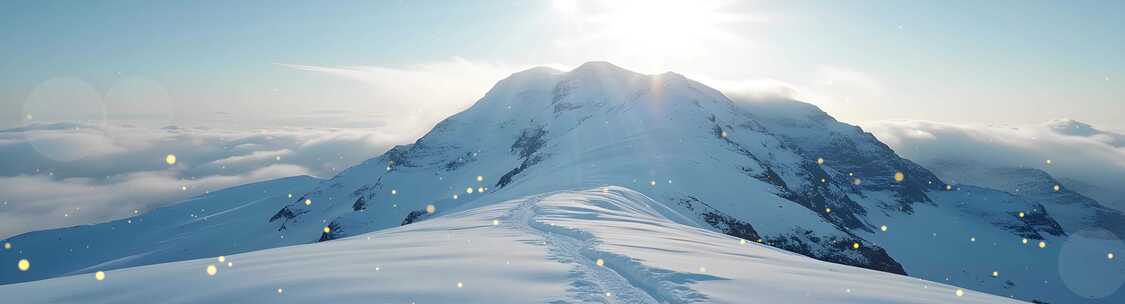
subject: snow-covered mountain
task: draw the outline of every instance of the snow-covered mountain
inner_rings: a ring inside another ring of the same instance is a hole
[[[617,262],[646,268],[613,269],[614,274],[633,282],[619,290],[579,276],[565,286],[581,300],[606,288],[637,293],[642,301],[688,302],[705,299],[737,299],[738,293],[717,290],[694,297],[691,288],[725,281],[763,283],[783,269],[760,268],[771,275],[747,281],[732,273],[763,267],[752,258],[737,258],[717,266],[731,273],[683,275],[685,265],[638,265],[648,263],[682,263],[678,257],[702,254],[716,234],[682,227],[702,228],[826,261],[901,274],[1020,299],[1054,302],[1096,301],[1119,302],[1125,298],[1121,291],[1099,300],[1075,290],[1074,281],[1059,277],[1061,264],[1109,269],[1092,275],[1092,280],[1119,281],[1125,271],[1100,248],[1075,249],[1101,259],[1061,260],[1059,249],[1072,229],[1109,228],[1121,222],[1120,212],[1095,222],[1056,220],[1054,203],[982,187],[946,184],[929,171],[905,159],[858,127],[840,123],[812,105],[794,102],[740,102],[678,74],[642,75],[602,62],[590,62],[568,72],[539,67],[514,74],[498,84],[470,108],[443,121],[413,144],[400,146],[327,180],[292,179],[280,186],[270,182],[217,192],[170,208],[111,223],[31,233],[11,238],[15,254],[0,255],[0,263],[11,265],[26,257],[35,265],[30,272],[0,266],[0,284],[169,261],[205,257],[368,234],[374,244],[352,238],[338,245],[296,247],[244,255],[271,261],[291,261],[293,267],[340,267],[293,260],[303,255],[329,258],[373,246],[418,246],[421,256],[461,250],[420,244],[434,234],[457,235],[458,219],[543,193],[612,187],[628,197],[645,196],[644,205],[659,211],[661,221],[677,222],[675,231],[618,226],[596,221],[612,214],[586,213],[577,206],[555,205],[556,220],[599,230],[604,238],[654,240],[650,243],[614,244],[615,249],[667,252],[669,259],[647,259],[643,254],[621,254]],[[570,247],[549,251],[580,274],[603,275],[556,251],[576,250],[590,258],[590,252]],[[573,244],[590,238],[583,230],[548,227],[547,238],[564,233]],[[126,270],[143,278],[157,275],[156,268]],[[414,239],[386,240],[400,231],[416,231]],[[516,237],[505,247],[536,242],[535,238]],[[795,272],[811,271],[808,280],[825,268],[796,266]],[[634,212],[618,216],[640,220],[652,212]],[[682,238],[644,234],[690,232]],[[119,228],[149,236],[114,235]],[[199,261],[157,267],[196,267]],[[909,298],[866,298],[895,303]],[[426,266],[411,275],[433,276]],[[263,269],[258,274],[303,270]],[[36,285],[70,284],[69,278]],[[665,297],[652,283],[675,294]],[[32,290],[28,298],[48,299]],[[679,250],[689,241],[693,250]],[[560,288],[555,283],[537,288]]]
[[[1125,236],[1125,217],[1118,211],[1107,207],[1077,191],[1071,190],[1070,183],[1058,180],[1043,170],[1031,168],[995,167],[973,163],[946,160],[936,162],[934,169],[940,176],[955,176],[960,180],[972,182],[977,185],[1010,193],[1042,206],[1051,213],[1051,217],[1068,231],[1095,230],[1099,229],[1107,231],[1118,237]]]

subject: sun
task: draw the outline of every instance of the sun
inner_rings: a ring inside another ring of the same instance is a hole
[[[574,27],[580,29],[574,42],[584,47],[601,47],[606,55],[635,59],[645,63],[658,64],[671,61],[689,60],[706,56],[709,48],[719,47],[723,43],[737,40],[734,35],[723,29],[727,24],[741,20],[740,16],[723,12],[723,1],[654,0],[618,0],[592,1],[554,0],[552,7],[558,12],[576,23]]]

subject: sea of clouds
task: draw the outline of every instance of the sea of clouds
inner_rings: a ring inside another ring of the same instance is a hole
[[[105,221],[132,215],[134,211],[143,212],[211,191],[248,183],[296,175],[330,177],[352,165],[380,154],[402,140],[397,137],[381,135],[377,130],[356,128],[300,128],[178,127],[149,128],[122,124],[87,125],[75,123],[52,123],[0,130],[0,224],[0,239],[30,231]],[[178,161],[173,165],[166,164],[165,156],[173,153]]]
[[[1125,211],[1125,159],[1125,136],[1118,131],[1101,129],[1072,119],[1058,119],[1046,123],[1027,125],[989,125],[959,124],[912,120],[900,120],[863,123],[862,126],[901,155],[932,169],[951,163],[989,168],[1015,167],[1020,168],[1034,168],[1044,170],[1068,187],[1097,200],[1108,207]],[[958,179],[954,172],[941,177],[945,179]],[[972,180],[961,180],[956,182],[972,183]]]

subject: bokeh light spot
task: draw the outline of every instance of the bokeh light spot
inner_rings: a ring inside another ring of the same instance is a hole
[[[28,271],[30,267],[30,262],[26,259],[20,259],[17,264],[18,269],[21,271]]]

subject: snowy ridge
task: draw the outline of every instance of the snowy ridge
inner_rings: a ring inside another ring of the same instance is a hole
[[[618,187],[601,187],[582,191],[566,191],[521,198],[454,213],[419,223],[329,242],[257,251],[224,257],[230,267],[211,258],[108,271],[104,281],[94,280],[92,275],[73,276],[29,283],[0,286],[5,299],[20,303],[139,303],[158,298],[165,303],[220,303],[243,302],[249,299],[279,303],[329,302],[334,303],[457,303],[478,302],[501,303],[553,302],[632,303],[827,303],[1016,303],[1008,299],[967,290],[957,297],[955,287],[897,275],[828,263],[702,229],[678,224],[663,216],[672,211],[634,191]],[[208,265],[219,266],[213,277],[204,272]],[[67,293],[49,292],[64,289]]]

